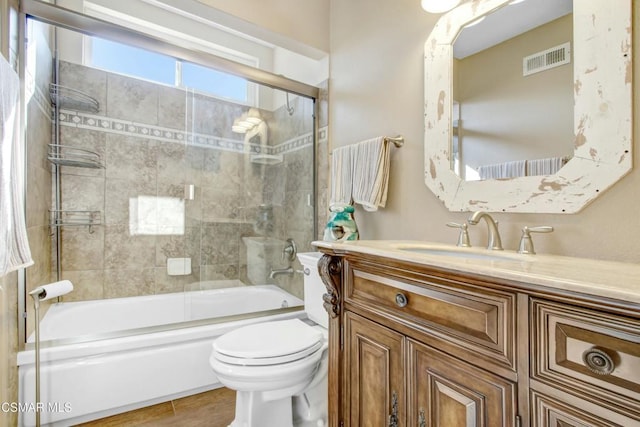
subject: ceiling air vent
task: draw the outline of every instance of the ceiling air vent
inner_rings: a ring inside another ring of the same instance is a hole
[[[570,63],[571,52],[570,49],[570,42],[568,42],[528,56],[523,58],[523,76],[525,76],[556,67],[565,64]]]

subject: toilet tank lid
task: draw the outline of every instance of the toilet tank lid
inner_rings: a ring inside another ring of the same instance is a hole
[[[298,253],[297,256],[301,263],[309,265],[312,264],[317,264],[317,263],[322,256],[323,254],[319,252],[304,252],[302,253]]]

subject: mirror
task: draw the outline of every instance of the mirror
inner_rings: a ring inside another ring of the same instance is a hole
[[[571,59],[571,47],[573,43],[572,0],[537,0],[507,4],[483,17],[480,21],[462,29],[453,46],[453,110],[452,157],[454,171],[464,180],[490,179],[555,173],[573,153],[573,71]]]
[[[573,3],[573,43],[570,47],[572,64],[559,66],[572,70],[570,100],[574,106],[556,107],[549,101],[540,101],[543,109],[547,107],[551,116],[565,115],[561,122],[571,127],[563,133],[570,143],[544,153],[517,154],[516,159],[559,157],[567,162],[556,172],[537,175],[492,178],[475,181],[466,181],[454,171],[456,156],[464,161],[465,141],[470,122],[465,122],[465,107],[469,108],[469,101],[455,102],[459,94],[454,65],[454,48],[464,35],[463,28],[484,16],[487,21],[502,9],[515,8],[521,5],[509,5],[512,0],[477,0],[463,4],[440,18],[425,45],[425,183],[451,211],[485,210],[489,211],[567,213],[577,212],[631,170],[632,93],[631,82],[631,1],[625,0],[623,5],[614,9],[596,0],[580,0]],[[499,117],[507,123],[521,116],[530,116],[523,107],[534,102],[521,95],[513,95],[515,106]],[[480,147],[489,158],[506,163],[515,157],[504,157],[506,150],[495,143],[492,148]],[[530,148],[524,142],[531,137],[532,130],[509,137],[509,143]],[[545,127],[541,118],[531,118],[528,126]],[[490,92],[494,98],[509,98],[508,93]],[[494,25],[491,33],[499,33]]]

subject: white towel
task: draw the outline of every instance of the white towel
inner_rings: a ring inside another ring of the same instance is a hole
[[[516,161],[513,161],[495,164],[479,166],[478,172],[481,179],[501,179],[525,176],[526,170],[526,160],[520,160]]]
[[[23,267],[33,264],[27,237],[24,209],[24,147],[20,140],[19,130],[19,108],[20,86],[19,78],[4,57],[0,54],[0,276]]]
[[[491,179],[500,178],[500,167],[499,163],[494,165],[484,165],[478,166],[478,174],[480,177],[480,179]]]
[[[520,160],[516,161],[505,162],[503,165],[503,174],[502,178],[507,178],[520,177],[525,176],[526,172],[526,160]]]
[[[555,174],[563,166],[564,162],[564,157],[552,157],[549,158],[530,160],[527,161],[527,175],[532,176],[544,175],[548,175]]]
[[[337,148],[332,151],[331,176],[331,189],[330,206],[339,205],[348,205],[352,204],[353,172],[354,167],[353,162],[354,146],[350,145]]]
[[[493,179],[500,178],[501,172],[501,164],[492,164],[490,165],[483,165],[479,166],[477,170],[481,180]]]
[[[389,146],[384,137],[378,137],[357,143],[354,147],[355,151],[354,153],[353,198],[354,202],[362,205],[365,210],[370,211],[375,211],[386,204],[390,166],[390,151]]]

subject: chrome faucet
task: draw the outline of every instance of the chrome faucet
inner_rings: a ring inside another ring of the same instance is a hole
[[[297,252],[297,246],[295,242],[292,238],[288,238],[285,242],[282,252],[282,260],[288,262],[289,264],[288,268],[276,269],[271,269],[269,276],[270,279],[274,279],[276,276],[283,275],[292,275],[297,272],[302,272],[298,270],[294,270],[291,264],[296,258]]]
[[[281,269],[272,269],[269,275],[269,279],[273,279],[277,276],[282,275],[292,275],[296,272],[295,271],[290,265],[289,267]]]
[[[484,219],[487,225],[488,233],[488,238],[487,249],[494,250],[503,250],[500,236],[497,224],[491,216],[490,214],[482,211],[476,211],[467,220],[469,224],[474,225],[478,224],[481,218],[485,218]]]

